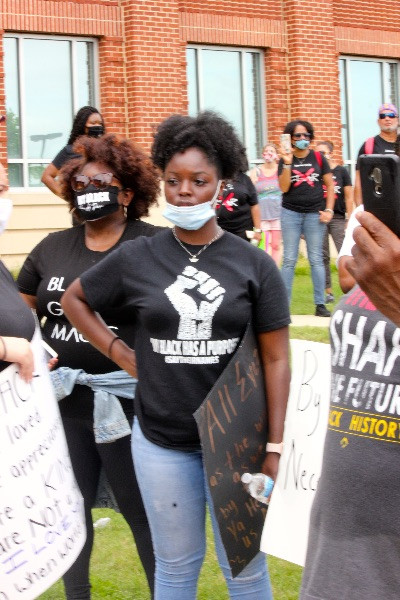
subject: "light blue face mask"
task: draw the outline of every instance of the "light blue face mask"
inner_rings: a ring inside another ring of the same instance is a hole
[[[298,149],[303,150],[309,147],[310,141],[305,139],[299,139],[301,140],[296,140],[294,144]]]
[[[163,213],[163,216],[175,225],[186,230],[198,230],[215,215],[215,205],[220,189],[221,181],[218,181],[216,192],[210,201],[194,205],[195,206],[176,206],[167,202],[166,207]]]

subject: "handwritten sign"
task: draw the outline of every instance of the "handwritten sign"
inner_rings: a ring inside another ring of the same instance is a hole
[[[280,460],[279,472],[270,503],[261,542],[261,550],[304,567],[307,544],[310,513],[321,470],[323,449],[328,420],[330,388],[330,348],[328,344],[296,340],[291,340],[292,377],[290,394],[286,416],[284,438],[284,451]]]
[[[30,600],[36,598],[54,583],[73,563],[82,549],[86,536],[82,497],[75,481],[57,403],[55,399],[40,341],[40,332],[36,331],[32,345],[35,356],[36,375],[29,385],[19,377],[17,365],[11,365],[0,373],[0,600]]]
[[[262,530],[267,507],[257,502],[246,492],[240,478],[244,472],[258,472],[265,457],[265,446],[267,439],[266,404],[263,374],[259,359],[257,343],[252,328],[249,327],[237,351],[205,400],[195,414],[202,446],[204,462],[213,503],[222,539],[228,558],[233,578],[237,576],[259,551]]]

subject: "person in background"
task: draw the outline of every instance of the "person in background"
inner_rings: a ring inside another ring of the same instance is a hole
[[[275,145],[271,143],[267,143],[263,150],[262,156],[264,160],[262,164],[253,168],[249,175],[256,189],[261,215],[261,228],[265,235],[265,251],[270,253],[278,267],[280,266],[281,256],[281,224],[280,220],[281,216],[282,194],[279,186],[278,173],[278,158],[277,149]]]
[[[288,152],[282,147],[278,168],[279,184],[283,193],[281,221],[283,242],[283,259],[281,271],[290,303],[295,266],[297,262],[300,238],[303,233],[306,242],[308,259],[310,263],[314,292],[315,316],[330,317],[330,313],[324,305],[325,272],[323,262],[322,247],[326,226],[333,218],[334,188],[330,167],[325,157],[309,148],[310,143],[314,138],[314,128],[308,121],[294,120],[286,125],[283,133],[290,134],[292,150]],[[325,201],[323,185],[327,187]]]
[[[371,213],[364,212],[361,205],[352,213],[339,260],[349,277],[341,280],[341,285],[347,293],[339,302],[330,322],[332,355],[331,408],[323,458],[322,470],[311,514],[307,554],[300,596],[301,600],[335,600],[339,598],[351,598],[397,600],[400,579],[398,566],[400,562],[399,481],[399,397],[398,393],[400,369],[399,359],[400,315],[399,305],[400,283],[400,239]]]
[[[122,371],[118,371],[112,359],[111,347],[106,357],[90,345],[69,322],[60,305],[61,296],[70,283],[93,265],[97,264],[126,241],[142,236],[153,236],[162,229],[139,220],[157,200],[159,189],[159,176],[152,162],[137,145],[109,133],[97,139],[86,135],[78,139],[72,149],[80,157],[69,161],[61,168],[63,197],[81,222],[78,226],[50,234],[35,247],[27,258],[18,277],[19,289],[29,306],[36,309],[40,319],[46,317],[42,331],[45,341],[58,352],[59,368],[52,375],[56,390],[62,385],[66,390],[59,405],[75,476],[84,499],[87,534],[85,546],[75,563],[63,577],[68,600],[90,599],[89,564],[93,541],[93,526],[91,510],[95,501],[101,469],[104,470],[120,510],[133,533],[150,588],[154,590],[154,557],[149,527],[134,470],[131,451],[131,426],[133,418],[133,399],[136,381]],[[116,309],[110,306],[100,311],[104,326],[133,347],[135,342],[134,319],[124,302]],[[113,387],[114,399],[107,395],[103,404],[96,398],[95,385],[99,379],[105,392]],[[102,411],[116,419],[108,426],[93,417]],[[145,253],[140,259],[146,263]],[[105,278],[113,278],[110,272]]]
[[[234,179],[227,182],[217,201],[216,208],[218,224],[221,228],[249,241],[260,242],[261,238],[261,219],[256,190],[250,178],[246,173],[249,167],[244,148],[242,148],[242,164],[241,169]],[[251,231],[253,234],[251,238],[245,233]]]
[[[333,239],[337,252],[339,252],[344,239],[347,222],[353,210],[353,189],[349,172],[344,166],[338,164],[333,157],[334,144],[329,141],[321,141],[316,143],[316,150],[320,152],[327,159],[332,172],[332,176],[334,184],[335,203],[334,206],[334,214],[330,222],[327,224],[323,244],[323,258],[325,269],[325,303],[333,303],[335,299],[333,294],[331,278],[330,263],[329,234]]]
[[[197,425],[193,416],[230,361],[251,319],[259,342],[261,365],[265,375],[268,437],[273,446],[268,448],[262,467],[263,472],[275,479],[278,469],[290,378],[288,358],[288,326],[290,319],[284,285],[274,261],[266,254],[237,236],[220,229],[216,218],[215,203],[227,180],[233,179],[242,166],[242,145],[231,125],[213,112],[204,112],[195,117],[174,115],[162,122],[156,133],[152,150],[153,161],[162,170],[167,204],[163,215],[175,225],[154,237],[128,242],[72,283],[62,298],[62,305],[69,319],[84,336],[105,355],[111,351],[114,361],[134,377],[139,373],[132,444],[136,472],[150,524],[156,557],[156,600],[195,600],[198,577],[205,554],[205,519],[207,502],[211,516],[218,559],[228,585],[230,598],[253,600],[268,600],[272,597],[264,553],[259,552],[237,577],[232,578],[207,483]],[[135,351],[108,329],[97,315],[105,309],[117,311],[128,305],[132,319],[138,323]]]
[[[30,344],[35,330],[35,320],[31,310],[26,305],[21,298],[14,280],[2,261],[0,261],[0,296],[1,300],[0,309],[0,373],[12,363],[16,363],[19,368],[19,374],[27,383],[32,380],[34,369],[34,359]],[[0,235],[4,232],[12,211],[12,203],[7,194],[9,188],[7,174],[2,164],[0,162]]]
[[[380,129],[380,133],[374,137],[370,138],[363,143],[359,151],[356,166],[354,193],[354,201],[356,206],[359,206],[362,202],[361,184],[359,166],[359,157],[363,154],[393,154],[396,150],[395,146],[399,124],[398,108],[393,103],[383,103],[378,110],[378,118],[377,122]]]
[[[43,172],[41,180],[53,193],[62,198],[62,191],[61,184],[59,180],[59,176],[60,170],[65,163],[72,158],[76,158],[80,155],[73,151],[73,144],[79,136],[86,135],[93,137],[99,137],[105,133],[104,119],[96,108],[89,106],[83,106],[77,113],[74,119],[73,124],[67,144],[56,156]]]

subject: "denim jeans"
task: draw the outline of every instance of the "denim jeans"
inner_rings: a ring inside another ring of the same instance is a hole
[[[323,238],[325,233],[326,225],[320,222],[319,213],[301,213],[282,208],[281,218],[281,222],[283,245],[283,260],[281,269],[281,273],[287,292],[290,304],[291,299],[292,287],[295,266],[298,258],[298,252],[301,233],[303,234],[306,242],[308,259],[310,263],[314,293],[314,304],[324,304],[325,274],[322,251]]]
[[[272,600],[272,595],[265,555],[261,551],[237,577],[232,578],[213,509],[203,467],[201,452],[187,452],[160,447],[147,440],[142,433],[137,419],[135,417],[132,436],[132,449],[136,473],[151,530],[156,561],[155,590],[155,600],[195,600],[199,574],[204,559],[206,542],[205,531],[206,501],[210,511],[218,559],[229,589],[230,598],[239,600]]]

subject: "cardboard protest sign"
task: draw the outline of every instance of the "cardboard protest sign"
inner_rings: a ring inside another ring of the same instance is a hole
[[[31,600],[36,598],[54,583],[73,563],[82,549],[86,536],[82,497],[75,481],[57,403],[55,399],[40,341],[40,334],[37,330],[32,345],[35,356],[36,373],[31,383],[27,384],[19,377],[17,365],[11,365],[0,373],[0,600]]]
[[[298,340],[291,340],[292,376],[290,394],[286,416],[284,438],[284,449],[280,462],[279,471],[269,507],[262,537],[261,550],[304,567],[307,545],[310,513],[321,470],[324,441],[327,428],[329,408],[331,362],[329,345],[320,343]]]
[[[252,328],[249,327],[239,347],[226,368],[194,416],[198,426],[203,453],[203,458],[216,516],[233,577],[237,576],[259,551],[262,530],[267,507],[257,502],[246,492],[240,478],[244,472],[258,472],[265,457],[265,445],[267,440],[266,403],[263,374],[259,359],[257,343]]]

